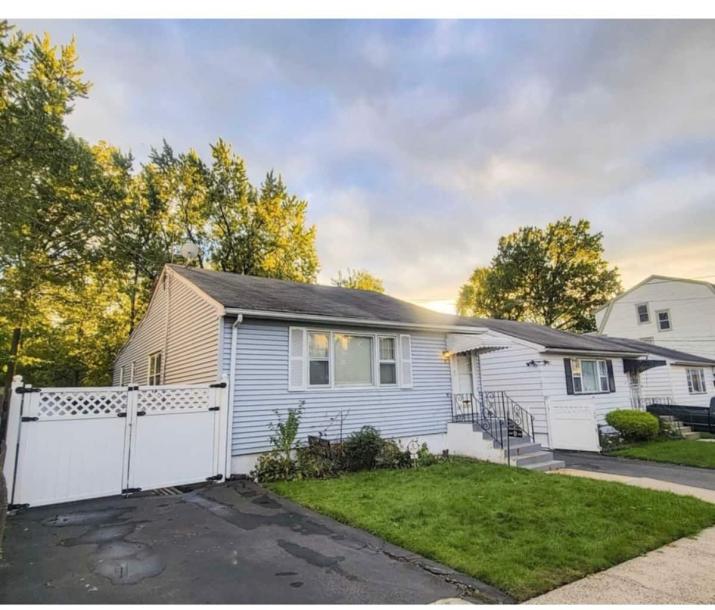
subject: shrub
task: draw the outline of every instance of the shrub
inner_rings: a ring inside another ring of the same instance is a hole
[[[385,440],[376,458],[376,466],[383,468],[408,468],[411,464],[411,457],[409,451],[403,449],[399,442],[392,440]]]
[[[364,426],[358,431],[352,433],[342,444],[341,466],[346,470],[353,471],[375,468],[377,457],[382,449],[384,442],[379,433],[373,426]]]
[[[296,476],[301,479],[306,478],[325,478],[335,475],[339,470],[339,466],[337,462],[330,453],[325,451],[319,447],[301,447],[296,450]]]
[[[417,467],[429,466],[434,464],[438,462],[439,458],[430,452],[426,443],[423,443],[417,452],[415,463]]]
[[[302,413],[302,405],[296,409],[289,408],[287,416],[284,421],[279,413],[276,409],[275,413],[278,419],[278,424],[271,423],[268,428],[276,433],[269,439],[274,448],[274,451],[282,453],[285,460],[290,461],[291,457],[291,452],[297,444],[295,443],[300,425]]]
[[[255,481],[266,482],[285,480],[293,480],[296,476],[296,467],[293,460],[276,451],[260,455],[255,468],[251,471],[250,475]]]
[[[656,437],[659,431],[659,422],[658,418],[649,413],[642,411],[628,409],[614,410],[607,414],[606,419],[607,423],[618,431],[626,441],[633,442],[650,440]]]

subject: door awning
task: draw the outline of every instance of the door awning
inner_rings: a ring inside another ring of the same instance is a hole
[[[664,366],[668,363],[664,360],[638,359],[632,358],[624,358],[623,360],[625,373],[640,373],[652,368]]]
[[[448,334],[446,342],[448,352],[454,354],[475,351],[482,353],[501,349],[505,349],[509,347],[509,343],[507,340],[483,334],[482,335],[462,334],[455,333],[453,334]]]

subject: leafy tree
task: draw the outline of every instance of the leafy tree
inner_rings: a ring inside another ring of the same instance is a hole
[[[613,297],[621,288],[617,267],[611,268],[603,258],[602,233],[592,233],[588,220],[573,221],[569,216],[548,225],[545,229],[534,227],[522,227],[516,232],[500,238],[497,252],[489,267],[475,269],[468,283],[461,287],[456,307],[460,314],[535,322],[560,329],[581,332],[595,330],[593,312]]]
[[[247,176],[244,161],[234,153],[226,142],[219,140],[212,148],[212,164],[209,170],[208,180],[212,249],[212,261],[220,270],[304,282],[314,282],[319,267],[315,248],[315,226],[305,227],[307,202],[289,194],[281,178],[269,173],[259,188],[252,187]]]
[[[75,100],[86,95],[89,85],[81,79],[81,72],[76,66],[75,41],[64,47],[53,47],[48,37],[36,38],[15,31],[5,21],[0,26],[0,184],[0,274],[0,316],[12,327],[12,339],[4,369],[6,391],[11,381],[22,342],[22,333],[33,316],[47,286],[72,286],[81,280],[83,270],[95,257],[95,245],[89,237],[93,228],[91,203],[96,193],[96,170],[92,153],[87,144],[68,133],[64,120],[71,111]]]
[[[338,271],[337,277],[331,279],[332,284],[336,286],[341,287],[384,293],[383,281],[379,278],[371,274],[365,270],[352,270],[348,268],[345,273]]]

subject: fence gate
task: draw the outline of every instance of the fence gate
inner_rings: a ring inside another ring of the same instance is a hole
[[[553,405],[547,403],[547,411],[549,419],[550,439],[549,445],[551,449],[560,449],[584,451],[600,451],[600,446],[597,423],[595,418],[593,405],[587,404]]]
[[[37,506],[223,478],[226,472],[227,452],[227,393],[223,384],[90,388],[30,388],[15,384],[9,413],[5,473],[10,504]]]

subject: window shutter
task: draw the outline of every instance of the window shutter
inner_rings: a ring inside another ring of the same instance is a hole
[[[571,360],[568,358],[564,358],[565,377],[566,383],[567,394],[572,395],[574,394],[574,390],[572,373]]]
[[[616,391],[614,374],[612,360],[606,360],[608,376],[609,391],[612,393]]]
[[[403,387],[413,387],[412,359],[411,350],[411,339],[410,335],[400,335],[400,358],[401,362],[400,371],[400,385]]]
[[[290,327],[289,332],[289,390],[301,390],[305,389],[305,328]]]

